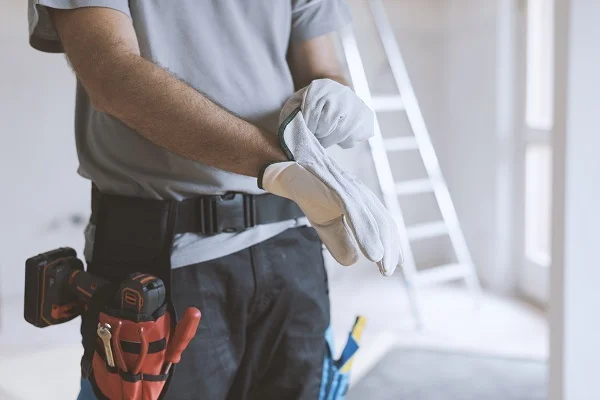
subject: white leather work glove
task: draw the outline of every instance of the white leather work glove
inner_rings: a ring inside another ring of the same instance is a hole
[[[371,109],[350,88],[330,79],[320,79],[312,81],[309,85],[295,93],[285,104],[280,114],[287,115],[299,107],[307,127],[319,141],[322,146],[326,148],[336,144],[345,149],[353,147],[358,143],[368,139],[374,135],[374,115]]]
[[[401,261],[399,231],[393,218],[373,193],[360,181],[337,165],[307,126],[300,106],[288,114],[285,106],[280,115],[279,143],[290,161],[274,163],[267,166],[259,177],[258,186],[271,193],[290,199],[298,204],[305,214],[334,258],[342,265],[352,265],[357,261],[359,249],[370,260],[377,263],[381,273],[386,276],[391,275]]]

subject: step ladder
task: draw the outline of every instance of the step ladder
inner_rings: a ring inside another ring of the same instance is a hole
[[[418,327],[422,326],[422,319],[415,290],[422,287],[460,279],[464,280],[476,300],[479,296],[481,289],[474,265],[463,234],[448,188],[442,174],[439,163],[395,37],[381,0],[368,0],[374,22],[394,79],[399,95],[372,96],[362,62],[354,33],[351,25],[345,26],[341,32],[342,46],[355,92],[377,113],[388,112],[405,113],[410,125],[413,135],[408,137],[383,138],[377,118],[375,118],[375,136],[368,141],[383,197],[384,204],[395,218],[400,230],[404,262],[402,270],[412,312]],[[420,271],[417,268],[411,246],[412,241],[448,235],[458,263],[433,267]],[[406,226],[399,200],[400,196],[409,196],[424,193],[433,193],[442,216],[440,221],[425,223],[413,226]],[[401,157],[403,152],[418,151],[427,172],[427,178],[395,182],[392,173],[388,157]]]

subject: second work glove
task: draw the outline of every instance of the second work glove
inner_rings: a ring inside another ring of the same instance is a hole
[[[370,261],[376,262],[382,275],[390,276],[401,261],[399,233],[395,221],[376,196],[361,182],[339,166],[328,154],[308,127],[300,106],[289,112],[285,105],[280,116],[279,142],[290,161],[271,164],[266,167],[259,178],[259,186],[268,192],[291,199],[299,205],[315,229],[334,258],[342,265],[350,265],[357,262],[360,250]]]
[[[304,119],[306,126],[318,140],[321,145],[326,148],[336,144],[345,149],[350,148],[359,143],[372,137],[374,133],[374,115],[372,110],[348,87],[329,79],[319,79],[311,82],[311,84],[296,92],[285,104],[280,114],[286,116],[299,107]]]

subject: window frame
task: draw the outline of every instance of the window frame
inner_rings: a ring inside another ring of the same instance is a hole
[[[519,50],[521,55],[519,68],[522,99],[519,116],[520,126],[518,145],[517,187],[518,205],[516,212],[515,239],[519,242],[516,247],[519,262],[518,285],[519,292],[529,299],[541,305],[547,305],[549,297],[549,286],[551,259],[551,254],[540,257],[530,254],[525,247],[526,217],[526,189],[525,185],[526,169],[526,157],[528,147],[534,145],[549,145],[552,155],[552,126],[545,122],[529,124],[527,119],[531,120],[527,114],[528,96],[528,36],[528,20],[527,16],[528,10],[528,1],[523,1],[521,9],[523,13],[520,17],[520,36]],[[541,0],[549,2],[549,7],[553,8],[553,0]],[[550,71],[550,80],[553,84],[553,71]],[[547,195],[552,202],[552,190]],[[548,21],[553,24],[553,17]],[[548,111],[553,115],[553,109]],[[551,162],[548,168],[552,168]]]

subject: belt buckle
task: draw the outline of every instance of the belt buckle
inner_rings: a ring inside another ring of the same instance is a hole
[[[204,233],[209,235],[224,232],[231,233],[240,232],[248,228],[255,226],[255,217],[254,196],[233,192],[229,192],[223,195],[214,196],[204,202]]]

